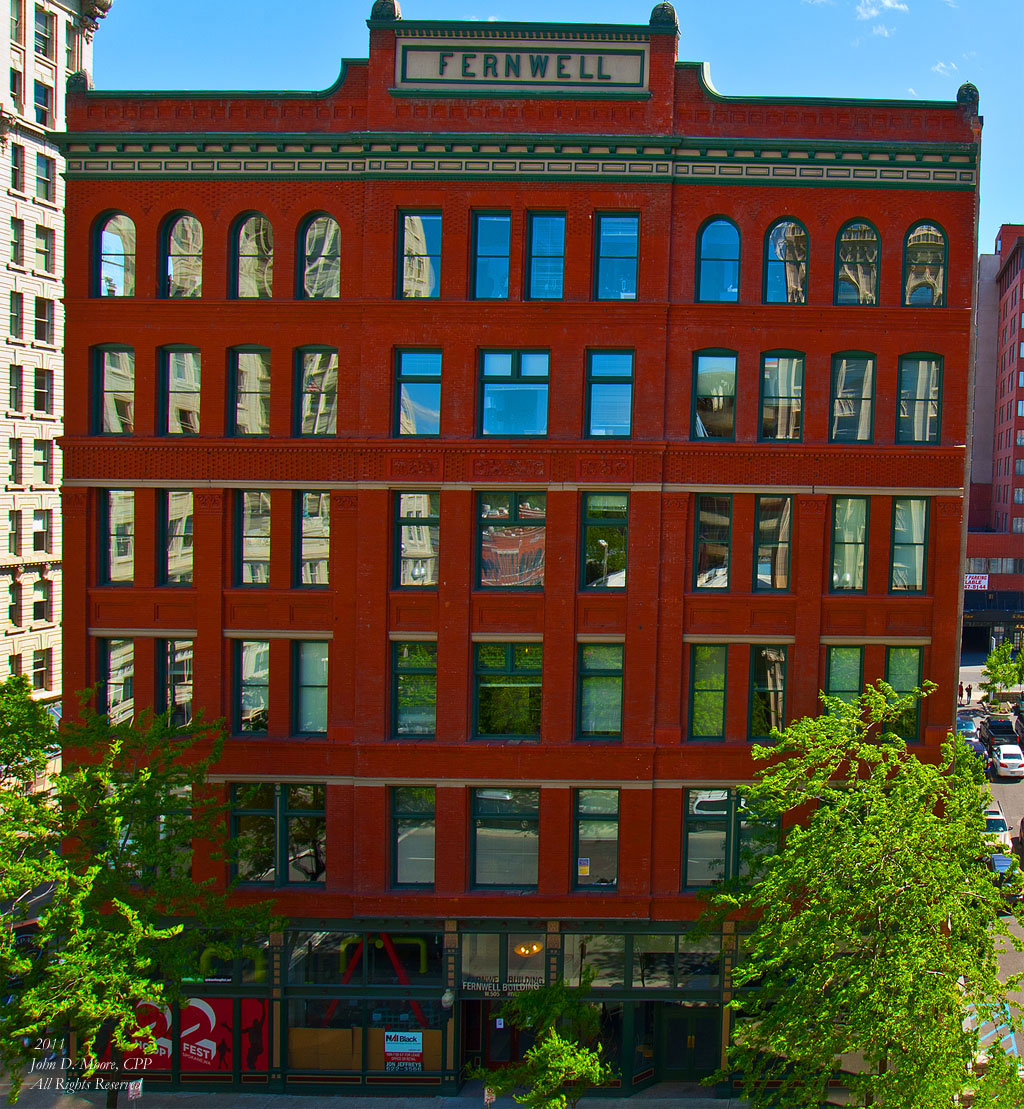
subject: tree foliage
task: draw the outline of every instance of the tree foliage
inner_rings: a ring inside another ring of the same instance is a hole
[[[994,704],[1002,699],[1003,695],[1024,684],[1024,652],[1019,651],[1015,652],[1012,642],[1007,640],[990,652],[982,671],[983,679],[980,683],[980,687],[985,693],[990,704]]]
[[[101,1033],[123,1051],[141,1045],[134,1007],[141,1000],[173,1002],[183,979],[195,973],[201,948],[215,935],[233,951],[271,927],[266,909],[229,907],[225,895],[192,876],[192,840],[223,840],[224,810],[209,794],[205,777],[223,748],[222,727],[198,719],[185,728],[171,726],[166,716],[144,716],[134,724],[111,725],[107,718],[84,709],[81,722],[65,724],[59,739],[75,758],[57,769],[58,738],[51,715],[32,700],[27,681],[13,677],[0,688],[0,980],[4,993],[0,1014],[0,1068],[12,1078],[11,1102],[17,1099],[20,1071],[31,1059],[34,1039],[73,1031],[87,1054]]]
[[[959,736],[945,742],[939,765],[924,763],[898,735],[903,721],[932,687],[902,697],[882,681],[851,704],[825,696],[823,715],[794,722],[772,745],[753,748],[754,758],[766,764],[746,794],[746,804],[761,817],[788,825],[781,851],[770,857],[751,855],[749,875],[712,890],[702,926],[711,929],[729,917],[737,922],[741,945],[734,974],[737,1027],[729,1054],[730,1071],[740,1074],[751,1106],[817,1107],[827,1099],[828,1083],[840,1069],[854,1105],[884,1105],[888,1109],[940,1109],[972,1090],[975,1107],[1014,1107],[1024,1104],[1024,1085],[996,1035],[987,1045],[987,1073],[973,1066],[980,1053],[979,1025],[1007,1020],[1006,993],[1017,981],[1001,982],[997,956],[1004,946],[1018,947],[1002,917],[1007,904],[983,860],[994,847],[985,830],[979,795],[981,771]]]

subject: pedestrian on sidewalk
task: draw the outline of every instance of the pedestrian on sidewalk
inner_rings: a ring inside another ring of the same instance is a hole
[[[963,704],[964,698],[964,683],[961,681],[958,688],[958,704]]]
[[[972,685],[968,684],[966,687],[966,693],[967,703],[970,704],[972,696]]]

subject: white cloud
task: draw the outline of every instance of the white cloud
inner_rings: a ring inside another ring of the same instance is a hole
[[[931,67],[932,71],[942,76],[947,77],[951,76],[956,72],[958,68],[955,63],[951,62],[947,63],[939,60],[935,65]]]
[[[877,24],[872,27],[872,34],[876,36],[887,38],[891,37],[894,32],[894,28],[890,28],[883,24]]]
[[[912,96],[917,97],[918,95],[915,89],[911,87],[908,87],[907,92]]]
[[[822,5],[826,4],[830,5],[834,4],[835,0],[802,0],[803,3],[814,5]]]
[[[859,0],[856,9],[856,15],[859,20],[866,20],[875,18],[884,11],[901,12],[905,13],[909,11],[908,5],[900,0]]]

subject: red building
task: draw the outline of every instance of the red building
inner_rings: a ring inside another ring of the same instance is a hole
[[[955,104],[728,97],[713,91],[701,65],[677,62],[676,13],[662,3],[638,26],[417,22],[376,0],[367,61],[350,61],[324,94],[78,92],[68,104],[68,381],[64,499],[66,547],[83,555],[65,566],[65,688],[103,682],[102,705],[118,717],[141,705],[226,716],[233,732],[217,777],[233,807],[231,834],[245,842],[239,897],[272,897],[291,924],[257,961],[228,967],[204,958],[189,1013],[169,1014],[158,1080],[302,1089],[455,1086],[467,1061],[502,1062],[529,1046],[495,1015],[506,994],[593,962],[605,1041],[625,1090],[714,1070],[727,1038],[733,934],[691,941],[699,888],[736,869],[752,833],[736,791],[751,777],[750,741],[788,719],[817,712],[820,689],[851,696],[876,677],[904,690],[929,677],[940,689],[906,725],[929,758],[947,732],[955,691],[979,133],[977,90],[964,85]]]

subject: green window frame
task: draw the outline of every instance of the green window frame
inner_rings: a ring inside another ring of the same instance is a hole
[[[920,647],[887,647],[886,652],[886,681],[898,695],[906,694],[919,687],[922,679],[923,651]],[[912,706],[890,722],[890,730],[907,743],[918,743],[920,738],[920,700],[915,700]]]
[[[693,352],[693,399],[691,429],[691,439],[696,440],[711,439],[729,441],[735,440],[737,375],[737,351],[722,349],[710,349]]]
[[[472,299],[495,300],[504,300],[509,298],[511,221],[510,212],[473,212],[472,273]]]
[[[471,789],[471,871],[473,888],[536,889],[538,876],[540,789],[488,787]]]
[[[168,714],[168,722],[173,727],[182,727],[191,723],[193,716],[194,661],[194,641],[190,639],[157,640],[158,686],[158,707],[161,712]]]
[[[160,355],[162,385],[160,421],[162,434],[170,436],[197,436],[200,431],[201,399],[201,351],[196,348],[175,346],[161,348]]]
[[[295,563],[292,582],[296,588],[325,588],[329,583],[330,543],[330,493],[326,491],[305,491],[299,490],[294,493],[295,519],[293,534],[295,545]]]
[[[595,224],[595,255],[594,300],[636,300],[638,291],[639,214],[626,212],[596,213]]]
[[[543,589],[546,539],[546,492],[487,491],[479,493],[477,498],[478,512],[478,589]]]
[[[315,300],[326,299],[337,299],[340,295],[340,227],[333,218],[323,213],[308,216],[301,226],[299,234],[300,250],[300,281],[298,291],[299,298]]]
[[[791,558],[793,511],[793,497],[789,495],[778,495],[757,495],[755,502],[755,544],[752,588],[754,592],[788,592],[791,585]]]
[[[500,642],[478,642],[473,645],[474,677],[474,737],[484,739],[515,740],[538,740],[541,732],[542,696],[543,644],[539,642],[504,643]]]
[[[171,216],[165,223],[163,234],[163,271],[159,294],[165,298],[200,298],[202,293],[203,245],[203,228],[199,220],[191,213],[180,213]]]
[[[191,490],[160,490],[158,496],[160,531],[160,561],[158,577],[160,585],[191,586],[193,582],[194,553],[193,542],[193,494]]]
[[[233,298],[246,299],[271,299],[273,294],[273,226],[267,217],[258,212],[250,212],[236,220],[232,237],[233,251],[230,294]]]
[[[267,491],[240,490],[236,497],[236,509],[235,586],[269,587],[270,582],[271,524],[271,493]]]
[[[408,786],[391,788],[391,887],[396,888],[433,888],[435,879],[436,843],[436,788],[431,786]]]
[[[234,437],[266,437],[270,433],[271,361],[270,350],[266,348],[248,347],[231,349],[229,356],[231,391],[232,402],[229,406],[230,435]]]
[[[94,376],[95,386],[92,418],[95,435],[132,435],[135,429],[135,368],[134,347],[108,346],[94,348]]]
[[[690,644],[690,688],[688,722],[689,726],[688,738],[695,741],[720,741],[725,739],[725,718],[728,671],[728,646],[724,644]]]
[[[876,362],[874,354],[863,351],[846,351],[832,355],[829,436],[829,443],[872,442],[873,435]]]
[[[863,592],[866,587],[868,540],[870,507],[869,498],[858,496],[854,497],[834,497],[832,503],[831,549],[830,555],[831,571],[830,592]]]
[[[395,526],[395,588],[436,589],[439,581],[439,553],[440,495],[438,491],[419,490],[405,492],[399,491],[394,494]]]
[[[903,245],[902,305],[913,307],[944,307],[946,302],[946,278],[948,258],[948,243],[944,230],[934,221],[919,221],[909,228]]]
[[[808,289],[808,270],[809,238],[806,228],[800,221],[790,218],[783,218],[774,222],[769,228],[765,237],[765,254],[763,278],[763,303],[768,304],[806,304]]]
[[[391,734],[393,738],[410,739],[423,739],[434,738],[436,734],[437,642],[417,641],[393,641],[392,646]]]
[[[98,297],[132,297],[135,293],[136,233],[134,222],[125,213],[113,212],[103,217],[96,230],[94,242],[94,275],[92,295]]]
[[[752,644],[750,650],[750,695],[748,725],[748,737],[752,740],[770,739],[774,727],[781,731],[785,726],[786,698],[787,646],[779,644]]]
[[[562,300],[564,292],[566,216],[564,212],[531,212],[528,216],[526,283],[526,300]]]
[[[828,696],[836,697],[849,704],[854,702],[863,691],[864,657],[864,648],[860,646],[843,646],[833,645],[827,647],[825,691]]]
[[[337,434],[338,372],[339,363],[338,349],[331,347],[303,347],[295,351],[295,379],[296,387],[294,433],[297,438],[332,436]]]
[[[483,437],[516,438],[547,436],[550,363],[550,351],[539,350],[486,350],[480,352],[480,395],[479,434]]]
[[[102,638],[97,640],[97,656],[98,682],[96,700],[96,712],[107,716],[111,725],[127,724],[134,717],[134,638]]]
[[[582,500],[581,589],[589,590],[622,589],[626,587],[629,497],[628,493],[583,493]]]
[[[440,432],[442,369],[442,354],[440,350],[401,349],[395,351],[395,436],[437,437]]]
[[[699,494],[696,498],[694,530],[694,566],[693,589],[698,590],[728,590],[730,586],[730,567],[732,508],[732,495]]]
[[[397,295],[398,299],[440,298],[442,234],[442,214],[436,211],[401,211],[399,215],[399,253]]]
[[[616,789],[577,789],[573,791],[574,807],[574,858],[576,862],[573,873],[573,889],[596,889],[605,891],[617,888],[619,844],[619,813],[620,791]]]
[[[102,536],[101,559],[101,584],[118,585],[132,585],[134,578],[134,545],[135,533],[134,490],[118,490],[110,489],[101,494],[101,518]]]
[[[835,248],[835,263],[834,304],[846,306],[869,306],[878,304],[880,277],[881,238],[873,224],[861,217],[849,221],[842,226],[837,234]]]
[[[761,376],[759,430],[759,441],[791,441],[798,442],[802,440],[802,415],[805,363],[805,358],[802,352],[782,350],[761,353]]]
[[[620,643],[583,643],[578,645],[578,680],[577,735],[581,740],[619,740],[622,735],[624,660],[624,645]]]
[[[298,735],[326,735],[328,729],[329,641],[311,640],[301,640],[293,643],[292,660],[292,686],[293,730]]]
[[[896,443],[939,444],[941,435],[941,418],[943,358],[935,353],[924,352],[899,356],[899,403],[896,428]]]
[[[777,852],[780,842],[779,821],[759,819],[746,807],[741,789],[684,789],[683,849],[682,886],[684,892],[707,888],[727,879],[748,877],[755,858]]]
[[[277,887],[295,885],[324,885],[327,869],[326,785],[318,783],[281,784],[277,783],[230,783],[231,875],[244,885],[267,885]]]
[[[695,299],[697,303],[738,303],[739,297],[741,254],[741,237],[739,229],[733,221],[720,215],[707,220],[699,230],[697,240],[696,294]]]
[[[269,687],[269,666],[270,644],[267,640],[237,640],[233,642],[234,668],[234,735],[266,735],[268,731]]]
[[[586,403],[585,407],[586,437],[591,438],[630,438],[632,431],[632,414],[634,367],[634,352],[630,350],[592,350],[587,353]]]
[[[922,593],[926,590],[927,574],[927,551],[929,524],[929,497],[897,497],[893,499],[892,522],[892,550],[890,564],[890,593]]]

